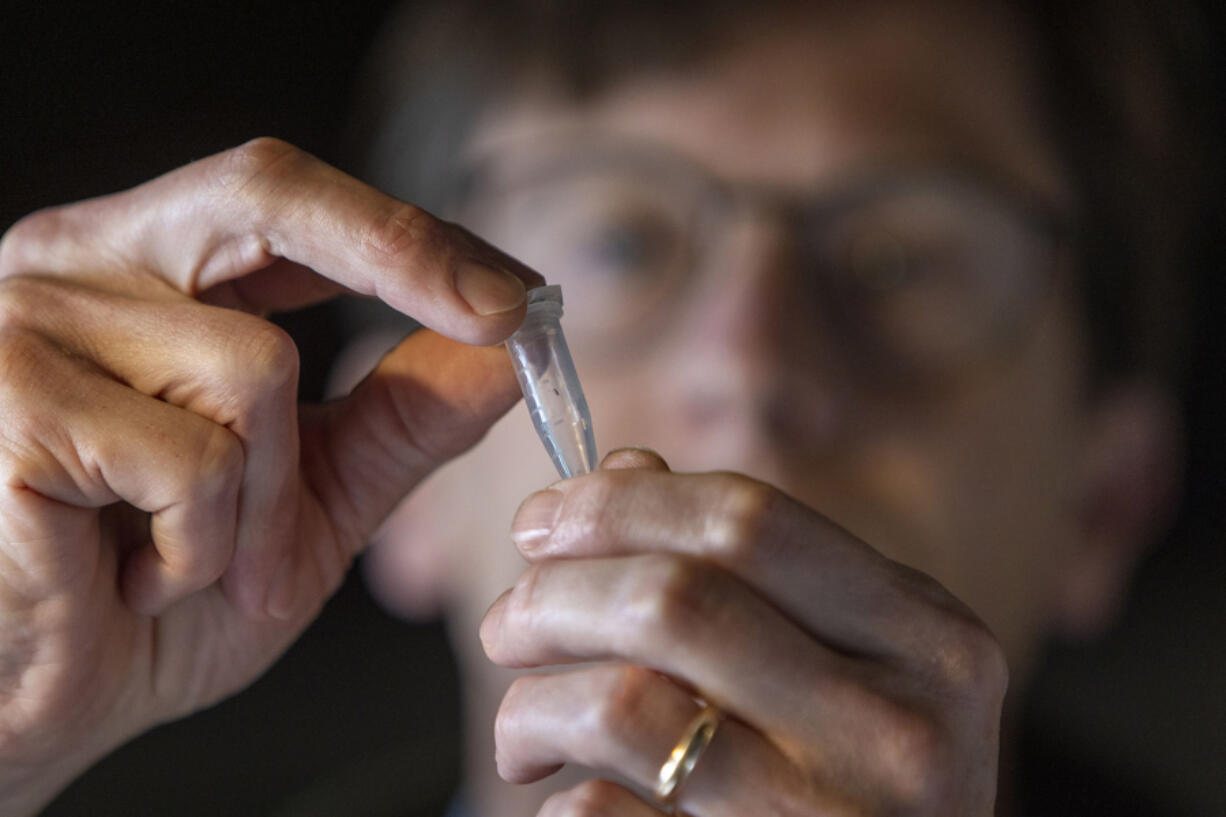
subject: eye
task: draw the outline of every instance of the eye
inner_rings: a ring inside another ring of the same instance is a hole
[[[616,219],[606,220],[589,226],[580,239],[578,248],[587,267],[596,273],[618,277],[658,274],[665,265],[670,254],[668,229],[644,216],[627,215]]]
[[[867,295],[887,295],[918,284],[932,277],[939,269],[941,262],[940,254],[936,249],[889,230],[880,229],[850,236],[842,248],[841,257],[836,260],[839,276],[846,286]]]

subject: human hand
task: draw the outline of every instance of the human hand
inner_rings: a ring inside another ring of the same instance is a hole
[[[705,701],[726,715],[705,752],[668,806],[650,802],[618,783],[598,779],[554,796],[540,809],[540,816],[608,814],[642,817],[672,812],[701,817],[732,815],[991,815],[994,806],[1001,709],[1008,674],[1000,647],[976,616],[929,577],[887,559],[825,518],[765,484],[731,473],[675,475],[652,453],[626,450],[610,455],[599,472],[558,483],[528,498],[515,516],[512,537],[530,565],[516,585],[493,604],[480,629],[489,658],[508,668],[602,662],[518,679],[503,698],[496,724],[498,772],[511,782],[531,782],[574,762],[654,790],[660,768]]]
[[[0,244],[0,750],[0,813],[33,812],[86,765],[138,731],[216,701],[260,674],[313,618],[366,538],[399,499],[438,464],[472,445],[520,394],[504,350],[464,345],[497,343],[515,330],[523,316],[524,286],[540,277],[453,225],[385,196],[285,143],[265,138],[187,166],[128,192],[33,214],[12,227]],[[376,296],[441,333],[423,330],[406,339],[346,400],[300,409],[296,402],[298,355],[289,336],[253,313],[299,306],[346,290]]]

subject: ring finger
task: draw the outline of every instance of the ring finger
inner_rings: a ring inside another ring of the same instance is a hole
[[[505,696],[496,721],[497,760],[500,775],[509,782],[526,783],[547,776],[569,762],[619,776],[647,792],[655,791],[661,769],[702,708],[692,696],[661,674],[642,667],[606,664],[559,674],[523,676],[514,683]],[[812,809],[813,794],[800,771],[759,733],[737,720],[725,717],[692,771],[674,792],[671,805],[687,814],[702,817],[756,813],[790,814],[803,805]]]

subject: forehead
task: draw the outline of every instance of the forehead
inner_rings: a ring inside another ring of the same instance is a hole
[[[994,3],[868,2],[748,20],[701,64],[662,74],[629,76],[593,98],[576,104],[537,86],[495,108],[478,130],[471,149],[478,155],[509,155],[518,147],[582,140],[594,133],[671,146],[732,180],[811,190],[844,175],[892,164],[937,164],[985,172],[1063,205],[1071,198],[1054,149],[1045,136],[1032,61],[1018,23]]]

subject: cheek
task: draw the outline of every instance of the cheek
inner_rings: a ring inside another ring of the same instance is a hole
[[[894,445],[881,445],[894,459],[895,486],[881,480],[882,469],[872,484],[892,492],[892,523],[886,554],[934,576],[982,617],[1002,641],[1014,667],[1024,666],[1049,623],[1056,581],[1082,536],[1079,513],[1082,387],[1084,375],[1077,339],[1066,316],[1054,309],[1015,359],[905,433],[900,433]]]
[[[1048,624],[1053,604],[1054,580],[1065,565],[1064,555],[1075,552],[1079,530],[1077,522],[1075,437],[1068,415],[1030,404],[1023,410],[989,416],[980,425],[965,427],[962,444],[950,452],[949,476],[944,485],[943,505],[948,509],[944,535],[947,542],[951,589],[977,611],[995,632],[1016,662],[1026,655]]]
[[[653,365],[648,359],[629,365],[611,368],[596,366],[583,367],[583,361],[577,361],[581,380],[592,416],[598,452],[601,457],[614,449],[624,447],[647,447],[657,451],[671,463],[676,454],[675,439],[662,431],[663,414],[656,405],[660,392],[660,384],[653,372]]]

